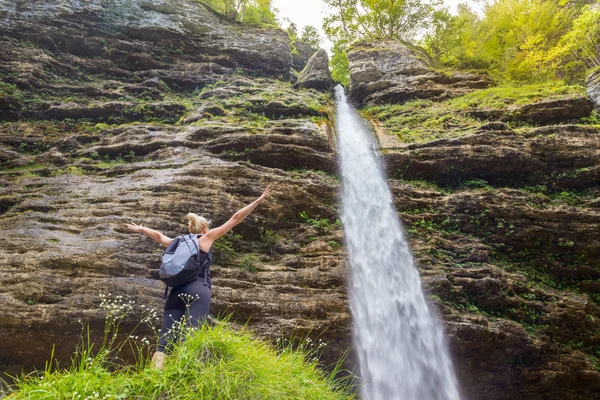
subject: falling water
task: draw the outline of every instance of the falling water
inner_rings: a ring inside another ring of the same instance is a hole
[[[428,307],[421,286],[420,278],[409,249],[397,214],[393,206],[391,194],[384,178],[383,170],[374,151],[375,144],[372,133],[347,101],[342,86],[336,87],[337,112],[337,129],[343,186],[341,218],[344,227],[351,270],[350,302],[354,323],[354,337],[362,381],[361,393],[364,400],[459,400],[459,395],[456,380],[444,339],[441,325]]]

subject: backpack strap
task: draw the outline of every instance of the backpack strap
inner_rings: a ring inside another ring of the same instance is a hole
[[[209,276],[209,269],[206,267],[207,263],[212,263],[212,255],[210,251],[207,253],[207,257],[202,267],[204,277],[203,282],[205,286],[208,286],[208,284],[207,280]]]
[[[208,272],[206,267],[207,263],[212,262],[212,255],[210,251],[210,249],[205,260],[201,268],[201,273],[203,276],[203,282],[204,286],[208,286]],[[204,235],[201,234],[196,234],[196,235],[198,239]],[[200,250],[198,246],[198,259],[200,255]]]
[[[203,235],[194,234],[193,236],[197,237],[196,238],[196,240],[192,240],[193,243],[196,248],[197,252],[197,259],[198,259],[200,255],[200,251],[198,241],[197,241],[200,236],[202,236]]]

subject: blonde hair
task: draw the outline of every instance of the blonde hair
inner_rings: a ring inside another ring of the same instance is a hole
[[[190,233],[198,234],[202,233],[205,228],[208,229],[211,222],[205,218],[196,214],[192,213],[188,213],[186,217],[189,221],[188,228]]]

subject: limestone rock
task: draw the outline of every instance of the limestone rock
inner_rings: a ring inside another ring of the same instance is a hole
[[[515,106],[509,106],[506,111],[479,109],[474,109],[468,112],[469,115],[479,119],[483,119],[509,122],[521,122],[530,123],[538,125],[550,125],[567,121],[576,121],[582,118],[590,116],[593,109],[594,103],[587,97],[581,96],[579,97],[555,100],[543,100],[530,104]]]
[[[434,71],[431,67],[431,62],[425,52],[402,42],[389,40],[385,41],[362,42],[348,49],[348,56],[351,82],[350,93],[352,99],[361,104],[399,103],[413,99],[421,98],[444,99],[464,94],[475,89],[490,87],[493,83],[488,77],[465,72],[449,74]]]
[[[332,89],[334,83],[329,68],[329,61],[327,53],[324,49],[321,49],[311,57],[305,68],[298,76],[298,80],[294,85],[294,87],[311,88],[323,91],[327,91]]]
[[[587,89],[587,93],[590,99],[594,102],[596,109],[600,109],[600,70],[596,70],[587,77],[586,82]]]
[[[99,55],[114,62],[117,67],[131,71],[145,71],[165,68],[168,64],[157,61],[173,50],[187,56],[185,61],[196,63],[195,69],[201,69],[212,62],[227,68],[244,67],[265,74],[287,76],[292,63],[287,35],[284,31],[255,27],[248,27],[241,31],[233,24],[219,17],[196,0],[162,0],[155,2],[144,0],[110,0],[102,2],[81,3],[64,0],[52,1],[1,2],[3,17],[0,21],[0,31],[13,37],[31,42],[48,49],[64,51],[80,58],[87,58],[90,63],[101,63],[102,59],[92,60],[88,58]],[[118,39],[114,47],[107,42]],[[182,79],[173,75],[174,80]],[[172,52],[168,58],[173,59]]]
[[[302,71],[305,67],[309,60],[315,53],[318,49],[313,48],[307,44],[299,40],[295,42],[296,53],[292,55],[293,62],[292,63],[292,67],[297,71]]]
[[[350,343],[350,319],[345,298],[346,267],[340,249],[327,245],[342,236],[336,224],[321,230],[298,217],[302,210],[312,217],[336,221],[338,181],[335,177],[335,143],[327,116],[332,104],[326,95],[293,87],[286,80],[291,64],[288,37],[282,30],[232,24],[193,0],[72,2],[46,1],[0,2],[0,70],[13,93],[0,99],[0,223],[3,233],[0,243],[0,305],[7,310],[0,319],[0,338],[5,341],[0,352],[0,370],[14,372],[43,367],[55,343],[55,355],[65,366],[74,350],[81,328],[79,320],[91,322],[93,340],[101,336],[105,313],[99,306],[101,292],[122,295],[137,303],[161,310],[164,285],[157,280],[156,268],[161,250],[155,242],[128,232],[123,225],[133,219],[175,236],[186,231],[182,218],[189,210],[203,214],[220,224],[270,184],[280,189],[215,251],[212,315],[231,315],[268,340],[293,336],[319,335],[328,344],[324,359],[334,362]],[[122,326],[123,332],[135,326],[143,312],[138,306]],[[304,254],[302,248],[315,242],[326,250]]]
[[[407,145],[406,151],[386,153],[387,164],[390,171],[397,171],[408,179],[421,179],[437,182],[443,185],[452,185],[473,179],[482,179],[495,185],[531,185],[544,184],[566,189],[578,189],[594,187],[600,184],[597,171],[600,166],[600,148],[596,139],[600,133],[597,128],[572,125],[565,125],[534,128],[525,135],[519,136],[510,130],[489,130],[489,124],[485,129],[474,134],[454,139],[442,139],[426,143]]]
[[[0,370],[14,373],[44,366],[54,343],[56,358],[68,364],[82,327],[78,320],[89,320],[96,340],[101,334],[105,313],[99,306],[99,294],[110,292],[137,301],[132,315],[121,325],[124,333],[142,316],[141,304],[161,310],[164,285],[156,279],[160,248],[155,242],[128,232],[124,225],[133,220],[174,235],[185,232],[184,215],[193,210],[219,223],[260,194],[266,184],[274,184],[274,194],[215,249],[212,314],[231,315],[268,340],[294,335],[322,338],[327,344],[323,362],[335,361],[351,344],[351,323],[346,292],[348,271],[338,219],[340,182],[336,173],[335,136],[329,116],[334,109],[329,94],[293,87],[285,78],[291,64],[286,35],[276,30],[231,24],[192,0],[22,1],[0,1],[0,70],[12,93],[0,98],[0,289],[0,339]],[[528,107],[486,115],[459,138],[410,143],[383,150],[390,188],[431,302],[443,320],[463,396],[475,400],[533,399],[592,400],[600,391],[600,375],[594,362],[600,341],[599,270],[600,244],[600,152],[598,127],[565,123],[589,111],[589,102],[578,98],[558,102],[543,100]],[[483,76],[435,73],[417,50],[392,42],[358,46],[350,53],[354,95],[358,101],[372,103],[424,97],[442,100],[491,83]],[[517,113],[540,125],[510,129]],[[322,223],[317,226],[299,215],[306,214]]]

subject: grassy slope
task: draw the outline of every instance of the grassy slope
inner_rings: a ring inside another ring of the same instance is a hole
[[[114,369],[114,365],[98,356],[81,365],[72,367],[67,371],[46,372],[36,377],[23,378],[17,384],[18,390],[8,397],[12,399],[342,399],[353,398],[340,382],[324,374],[318,367],[314,351],[286,348],[275,350],[264,342],[255,338],[247,331],[236,331],[223,324],[213,328],[205,327],[198,331],[191,333],[186,341],[175,349],[173,356],[169,358],[164,373],[147,368],[147,359],[136,366]]]
[[[547,82],[547,83],[518,86],[507,85],[474,91],[462,96],[442,102],[436,102],[429,100],[416,100],[397,105],[387,105],[366,107],[363,112],[366,118],[381,121],[386,129],[397,136],[402,143],[420,143],[438,139],[458,137],[472,133],[475,129],[482,125],[482,121],[472,116],[469,112],[475,110],[481,110],[509,112],[511,107],[516,107],[537,102],[542,100],[547,101],[575,97],[585,94],[585,88],[578,86],[565,86],[560,82]]]

